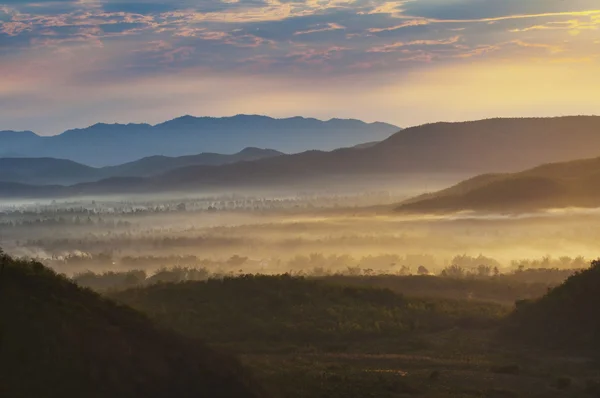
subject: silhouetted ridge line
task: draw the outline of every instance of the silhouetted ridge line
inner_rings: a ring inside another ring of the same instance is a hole
[[[488,174],[478,176],[441,191],[423,195],[408,200],[400,204],[397,210],[405,212],[451,212],[469,210],[504,211],[518,211],[573,207],[600,207],[600,158],[594,158],[567,162],[546,164],[522,172],[509,174]]]
[[[121,304],[117,304],[86,289],[81,288],[37,262],[18,260],[0,254],[0,265],[5,268],[0,298],[3,308],[1,325],[4,343],[0,348],[0,371],[3,375],[1,390],[3,397],[133,397],[239,397],[256,398],[264,396],[261,390],[252,382],[244,368],[234,359],[217,353],[196,341],[157,327],[143,315]]]
[[[575,350],[588,355],[600,357],[600,319],[597,315],[597,304],[600,299],[600,260],[594,260],[589,269],[577,273],[570,277],[561,285],[551,290],[543,297],[537,300],[525,300],[517,302],[516,309],[507,320],[504,330],[505,334],[513,339],[530,345],[543,346],[556,350],[571,351]]]
[[[96,194],[146,193],[183,191],[194,192],[199,190],[248,188],[253,189],[304,186],[329,186],[334,182],[355,180],[398,179],[400,185],[403,176],[436,173],[470,175],[493,172],[514,172],[545,163],[597,156],[600,145],[600,117],[565,117],[544,119],[500,119],[455,123],[440,123],[405,129],[376,144],[364,147],[339,149],[328,152],[314,150],[288,155],[273,156],[255,160],[217,165],[191,165],[146,178],[133,186],[112,186],[104,182],[78,187],[69,187],[51,193],[60,196],[91,193]],[[526,188],[537,184],[540,191],[556,197],[560,193],[563,185],[537,178],[517,182],[526,200],[533,201],[537,190]],[[0,188],[0,197],[20,197],[19,191],[8,192]],[[499,181],[495,189],[502,193],[505,188]],[[449,204],[450,209],[457,204]]]
[[[243,161],[255,160],[270,157],[283,155],[283,153],[270,149],[250,148],[244,149],[238,153],[230,155],[226,155],[214,153],[203,153],[196,155],[177,157],[153,156],[116,166],[100,168],[89,167],[69,160],[49,158],[14,158],[10,157],[0,158],[0,181],[41,185],[50,185],[54,184],[67,185],[72,185],[77,183],[90,182],[117,177],[145,177],[162,174],[178,168],[195,165],[218,165]]]
[[[280,119],[256,115],[238,115],[231,117],[195,117],[187,115],[154,125],[138,123],[122,124],[98,123],[86,128],[70,129],[59,135],[46,137],[41,137],[32,133],[0,132],[0,156],[47,157],[67,159],[93,166],[111,166],[154,155],[176,157],[204,153],[234,154],[246,147],[268,147],[288,153],[299,152],[309,149],[320,149],[331,150],[339,147],[355,145],[366,141],[381,140],[398,131],[398,127],[383,123],[368,123],[351,119],[333,119],[326,121],[310,118],[299,117]]]

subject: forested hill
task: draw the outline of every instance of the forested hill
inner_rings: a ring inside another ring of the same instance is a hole
[[[397,210],[403,212],[451,212],[469,210],[492,211],[525,211],[555,208],[578,207],[600,207],[600,157],[569,162],[548,164],[517,173],[483,175],[467,180],[445,190],[417,197],[400,204]]]
[[[124,398],[141,397],[186,397],[257,398],[263,396],[236,360],[217,353],[198,342],[155,327],[145,316],[125,306],[116,304],[86,289],[81,288],[37,262],[17,261],[1,253],[0,266],[3,270],[0,282],[0,396],[9,398],[54,397],[98,397]]]
[[[578,273],[570,277],[561,285],[550,291],[543,297],[537,300],[518,302],[516,310],[507,321],[506,331],[512,338],[529,344],[540,345],[561,350],[579,350],[589,356],[600,357],[600,319],[597,315],[598,311],[597,306],[600,299],[600,260],[595,260],[589,269]]]

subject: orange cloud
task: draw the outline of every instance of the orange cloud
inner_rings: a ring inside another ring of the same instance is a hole
[[[315,33],[329,31],[338,30],[342,30],[346,28],[336,23],[329,23],[328,22],[327,27],[308,30],[295,32],[294,35],[302,35]]]
[[[403,47],[414,46],[429,46],[446,45],[450,45],[458,43],[462,36],[455,36],[450,38],[441,40],[418,40],[407,42],[398,42],[391,44],[375,47],[368,50],[366,52],[381,53],[392,52],[398,49]]]
[[[428,25],[430,24],[430,21],[426,19],[415,19],[407,21],[401,24],[390,27],[382,28],[371,28],[367,29],[369,32],[374,33],[382,32],[387,31],[392,31],[408,27]]]

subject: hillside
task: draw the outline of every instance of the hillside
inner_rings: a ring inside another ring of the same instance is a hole
[[[495,119],[461,123],[439,123],[411,128],[400,131],[389,138],[372,146],[340,149],[329,152],[313,151],[217,166],[193,166],[177,169],[163,175],[140,180],[133,184],[123,184],[117,181],[65,188],[58,194],[62,196],[92,193],[139,193],[206,190],[217,188],[241,188],[285,187],[301,184],[308,186],[319,183],[328,186],[334,181],[339,184],[341,178],[351,181],[372,180],[379,177],[399,180],[403,176],[423,173],[470,174],[493,172],[514,172],[543,163],[565,161],[598,155],[597,150],[600,145],[600,117],[564,117],[544,119]],[[18,191],[7,192],[0,190],[0,197],[17,197],[23,195]],[[543,181],[535,181],[546,191],[554,194],[557,187],[543,185]],[[524,186],[529,186],[529,182],[523,181]]]
[[[600,117],[565,117],[542,119],[494,119],[461,123],[438,123],[405,129],[374,145],[340,149],[329,152],[319,151],[309,151],[288,156],[265,159],[243,165],[239,164],[226,165],[216,169],[201,167],[183,169],[170,176],[186,183],[211,183],[201,177],[204,171],[218,181],[230,180],[235,183],[235,175],[241,181],[249,181],[255,183],[266,183],[317,176],[354,175],[413,172],[468,172],[515,171],[549,162],[566,161],[598,155],[596,148],[600,145]]]
[[[250,148],[250,147],[231,155],[211,153],[203,153],[196,155],[177,157],[153,156],[116,166],[97,168],[88,166],[68,160],[49,158],[0,158],[0,181],[34,185],[70,185],[117,177],[146,177],[163,174],[178,168],[189,166],[212,165],[212,166],[233,163],[241,161],[248,161],[283,155],[283,153],[270,149]]]
[[[113,297],[149,314],[150,318],[190,336],[201,336],[211,343],[239,353],[262,381],[281,397],[291,398],[436,397],[547,397],[564,398],[597,396],[598,367],[583,359],[511,344],[500,338],[498,331],[512,311],[512,307],[482,303],[471,299],[456,300],[420,299],[377,288],[349,286],[348,281],[316,280],[285,275],[275,276],[247,275],[199,282],[164,283],[111,293]]]
[[[597,304],[600,299],[600,261],[595,260],[589,269],[578,273],[570,277],[561,285],[551,290],[543,297],[537,300],[517,302],[517,308],[506,321],[505,334],[518,341],[564,350],[580,350],[588,355],[600,356],[600,319],[597,315]]]
[[[38,263],[13,260],[2,253],[0,260],[2,271],[0,290],[0,396],[14,398],[45,397],[100,397],[258,397],[263,396],[249,379],[244,369],[233,359],[216,353],[198,342],[155,327],[146,317],[127,307],[112,302],[74,284]]]
[[[152,126],[148,124],[108,124],[100,123],[86,128],[69,130],[57,136],[38,136],[31,132],[0,132],[0,156],[43,157],[66,159],[97,167],[110,166],[134,161],[141,158],[158,155],[170,157],[186,156],[204,152],[231,154],[248,147],[267,147],[286,152],[299,152],[312,149],[329,150],[387,138],[400,129],[395,126],[383,123],[370,123],[349,119],[332,119],[327,121],[298,117],[279,119],[255,115],[238,115],[221,118],[185,116]]]
[[[160,323],[193,337],[200,337],[211,343],[244,343],[267,344],[277,341],[321,346],[338,342],[362,344],[366,341],[374,339],[393,339],[416,332],[447,330],[469,322],[481,325],[489,325],[506,313],[506,309],[497,305],[479,302],[465,303],[448,300],[424,300],[404,297],[387,289],[331,285],[323,282],[285,275],[277,276],[247,275],[236,278],[212,279],[205,281],[170,284],[162,283],[115,293],[111,296],[147,314]]]
[[[10,158],[0,158],[0,181],[5,182],[11,182],[29,184],[45,185],[49,184],[68,185],[80,182],[97,180],[101,175],[97,169],[68,160],[48,158]]]
[[[600,205],[600,158],[548,164],[517,173],[507,174],[494,174],[482,175],[462,182],[452,187],[435,193],[427,194],[411,199],[401,204],[396,210],[406,212],[451,212],[467,210],[518,211],[571,207],[595,207]]]
[[[277,150],[248,147],[239,152],[231,155],[212,153],[203,153],[195,155],[177,157],[155,156],[148,157],[135,161],[116,166],[102,168],[102,173],[114,177],[144,177],[162,174],[179,168],[204,165],[211,166],[215,166],[243,161],[249,161],[284,155]]]

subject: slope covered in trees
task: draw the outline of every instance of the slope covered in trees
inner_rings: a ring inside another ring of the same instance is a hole
[[[154,319],[190,336],[202,338],[211,343],[251,345],[255,343],[268,345],[274,342],[285,342],[289,344],[309,344],[321,347],[337,344],[365,344],[376,339],[388,340],[399,339],[412,333],[446,330],[462,325],[490,326],[506,313],[506,309],[498,305],[478,302],[469,303],[450,300],[407,298],[390,290],[368,287],[341,286],[287,275],[275,276],[247,275],[247,276],[170,284],[165,283],[113,293],[114,298],[150,315]]]
[[[508,174],[488,174],[469,179],[445,190],[420,196],[401,203],[397,210],[409,212],[447,212],[467,210],[512,211],[573,207],[595,207],[600,205],[600,158],[594,158],[561,163],[547,164],[518,173]]]
[[[239,397],[253,398],[263,396],[236,360],[217,353],[198,342],[155,327],[146,317],[131,309],[113,302],[78,286],[39,263],[14,260],[0,253],[0,266],[3,270],[0,282],[0,396],[14,398],[45,397]]]
[[[564,350],[579,350],[589,355],[600,356],[600,317],[598,317],[598,303],[600,299],[600,259],[592,262],[591,267],[570,277],[561,285],[549,291],[546,295],[539,299],[518,302],[516,309],[509,318],[505,330],[511,337],[529,343]]]

